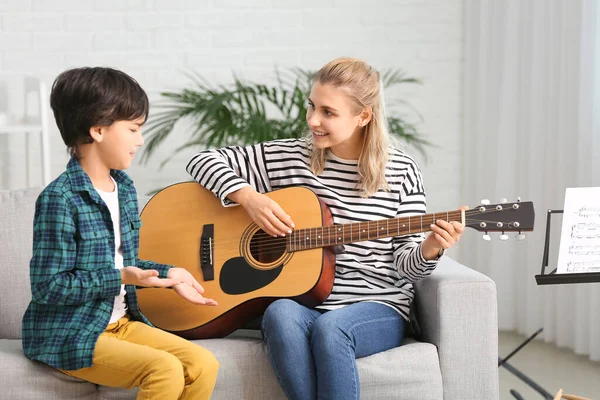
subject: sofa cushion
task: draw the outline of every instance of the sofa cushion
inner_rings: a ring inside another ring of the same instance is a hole
[[[361,384],[361,399],[430,400],[442,400],[442,382],[436,346],[426,343],[416,342],[412,339],[407,339],[404,346],[356,360]],[[211,399],[216,400],[243,399],[286,399],[274,375],[263,343],[258,332],[238,331],[226,338],[193,341],[213,352],[221,365],[215,390]],[[99,387],[99,399],[135,399],[135,390],[126,390],[103,387]]]
[[[0,394],[0,398],[15,400],[75,400],[96,399],[97,395],[96,385],[79,380],[68,376],[44,364],[24,358],[21,340],[12,340],[0,339]]]
[[[430,344],[415,342],[409,338],[403,346],[357,360],[361,386],[361,399],[434,400],[442,400],[442,384],[436,347]],[[93,385],[65,375],[43,364],[26,359],[23,355],[20,340],[0,340],[0,385],[3,389],[1,398],[50,400],[59,399],[103,399],[108,400],[125,399],[136,399],[137,389],[129,390]],[[221,365],[216,388],[212,400],[245,399],[286,399],[276,380],[269,363],[264,344],[253,332],[251,337],[236,332],[228,338],[194,341],[214,352]]]
[[[22,317],[31,298],[29,274],[29,264],[32,253],[33,219],[35,208],[35,202],[41,190],[39,187],[9,191],[0,191],[0,270],[2,277],[0,287],[0,338],[14,339],[21,338],[21,325]]]
[[[361,385],[361,399],[399,399],[442,400],[443,396],[443,391],[441,371],[439,363],[437,348],[430,343],[418,342],[408,338],[403,346],[357,360],[357,363]]]

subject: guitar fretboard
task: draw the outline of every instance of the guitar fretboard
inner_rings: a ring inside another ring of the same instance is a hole
[[[455,210],[446,212],[417,215],[408,217],[396,218],[327,226],[295,230],[287,238],[287,250],[291,252],[371,240],[388,237],[419,233],[431,231],[430,225],[439,220],[464,222],[464,215],[462,210]]]

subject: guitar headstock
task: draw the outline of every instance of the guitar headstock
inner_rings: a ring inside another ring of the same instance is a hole
[[[516,202],[502,202],[495,204],[490,204],[486,200],[479,205],[470,209],[465,212],[465,225],[469,227],[484,233],[484,240],[491,240],[487,232],[503,232],[499,239],[504,240],[508,239],[504,232],[519,232],[517,239],[523,239],[522,231],[530,231],[534,230],[535,214],[532,202],[521,202],[520,200]]]

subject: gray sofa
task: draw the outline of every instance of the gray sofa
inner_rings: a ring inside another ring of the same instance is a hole
[[[421,341],[408,338],[403,346],[358,360],[362,399],[426,400],[431,399],[491,400],[498,399],[497,336],[497,310],[495,284],[489,279],[445,256],[433,274],[416,285],[418,318],[422,332]],[[0,191],[0,399],[135,399],[136,391],[102,387],[68,377],[43,364],[31,361],[23,356],[21,341],[21,318],[30,299],[28,264],[31,256],[32,226],[35,200],[40,191],[39,187],[12,191]],[[241,330],[226,338],[197,341],[214,353],[221,365],[213,399],[284,399],[270,366],[258,331]]]

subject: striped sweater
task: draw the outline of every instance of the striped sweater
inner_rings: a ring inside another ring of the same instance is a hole
[[[361,198],[357,184],[358,174],[357,161],[338,158],[330,152],[323,173],[316,177],[309,168],[310,139],[286,139],[272,141],[246,147],[233,146],[215,150],[206,150],[194,156],[187,165],[187,171],[193,178],[220,198],[224,206],[234,205],[226,196],[250,184],[261,193],[293,186],[310,188],[331,210],[334,224],[341,224],[424,214],[426,210],[426,201],[421,174],[415,162],[397,149],[390,147],[386,176],[390,191],[380,190],[370,198]],[[436,260],[426,261],[422,256],[420,243],[424,240],[424,234],[412,234],[389,238],[363,241],[345,245],[345,252],[336,255],[336,272],[332,291],[328,298],[316,308],[331,310],[362,301],[376,301],[392,307],[408,320],[410,307],[414,294],[412,283],[431,273],[437,264]]]

